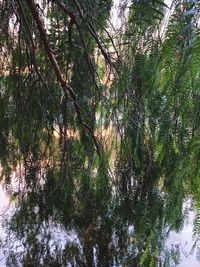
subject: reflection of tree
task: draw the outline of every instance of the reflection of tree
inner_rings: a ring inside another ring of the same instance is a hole
[[[106,198],[105,190],[102,193],[102,188],[92,188],[87,181],[88,177],[84,176],[81,183],[79,190],[75,192],[67,190],[69,195],[64,198],[64,190],[63,186],[58,188],[56,193],[49,198],[49,194],[45,196],[45,191],[49,192],[46,187],[34,196],[30,194],[23,206],[13,218],[11,222],[11,230],[16,232],[24,245],[26,251],[32,255],[32,260],[38,267],[43,260],[47,266],[56,266],[56,260],[61,267],[64,262],[74,264],[78,266],[114,266],[114,264],[121,266],[138,266],[141,261],[144,266],[149,266],[154,263],[163,258],[164,241],[166,236],[164,217],[165,211],[164,204],[164,200],[155,186],[148,187],[148,191],[141,192],[142,185],[138,185],[134,193],[130,196],[120,194],[113,196],[108,193]],[[59,243],[50,248],[49,242],[52,238],[49,230],[53,227],[54,223],[60,225],[60,221],[67,231],[72,229],[76,234],[79,242],[68,241],[61,247]],[[50,218],[49,223],[42,223]]]

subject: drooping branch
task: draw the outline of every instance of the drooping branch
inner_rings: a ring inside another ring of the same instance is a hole
[[[110,58],[105,50],[105,49],[102,45],[99,39],[99,37],[93,26],[91,22],[87,23],[86,22],[86,26],[91,35],[94,39],[97,45],[100,50],[106,61],[107,62],[111,65],[112,65],[111,59]],[[82,9],[81,8],[80,4],[75,0],[72,1],[75,3],[75,4],[78,10],[80,16],[83,21],[84,21],[84,14]]]
[[[48,35],[44,25],[44,23],[41,17],[37,8],[37,5],[34,0],[26,0],[26,2],[31,12],[36,23],[44,46],[45,52],[46,52],[55,72],[57,78],[64,92],[71,100],[74,106],[75,111],[79,122],[85,133],[89,133],[91,136],[93,140],[96,149],[99,156],[101,155],[100,149],[97,141],[92,130],[89,125],[84,122],[82,116],[82,111],[80,105],[78,104],[76,95],[72,87],[65,81],[64,76],[62,72],[58,62],[52,49],[50,43],[48,39]]]
[[[112,64],[111,60],[109,56],[105,50],[105,49],[101,43],[99,39],[98,35],[91,23],[86,23],[86,26],[89,32],[94,39],[97,45],[105,59],[108,64],[109,62],[109,65],[113,65]],[[76,25],[79,29],[79,26],[75,15],[71,12],[69,10],[65,4],[64,5],[63,1],[57,0],[58,5],[64,12],[68,14],[70,18]],[[83,22],[84,20],[84,15],[82,10],[79,4],[76,0],[73,1],[76,6],[78,10],[79,15]]]

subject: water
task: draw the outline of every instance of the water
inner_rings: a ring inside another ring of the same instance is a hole
[[[180,264],[178,264],[178,267],[199,267],[200,262],[197,259],[196,255],[197,251],[195,250],[191,255],[191,249],[194,243],[193,237],[193,225],[194,215],[195,215],[194,211],[190,211],[189,214],[188,221],[180,232],[173,232],[175,231],[170,232],[167,244],[169,248],[172,247],[179,246],[181,255]]]
[[[5,192],[1,186],[0,187],[0,239],[3,239],[5,237],[5,233],[3,228],[2,225],[4,219],[6,215],[9,211],[9,200],[5,193]],[[5,263],[5,255],[3,250],[1,248],[0,250],[0,267],[2,267],[6,266]]]
[[[171,249],[175,250],[179,247],[180,257],[180,263],[175,266],[182,267],[195,267],[199,266],[200,262],[198,260],[196,256],[197,251],[195,249],[191,255],[191,249],[194,243],[194,241],[192,237],[193,233],[193,223],[195,212],[190,209],[187,220],[184,225],[183,229],[179,232],[171,231],[169,234],[166,244],[169,250]],[[79,240],[76,232],[72,231],[66,232],[62,227],[58,228],[52,226],[51,232],[52,238],[50,242],[53,251],[54,247],[53,242],[57,240],[62,247],[64,248],[66,240],[69,243],[76,243],[80,246]],[[2,224],[4,220],[5,216],[9,215],[14,206],[10,202],[2,187],[0,187],[0,197],[1,201],[0,204],[1,224]],[[0,267],[6,266],[6,256],[8,251],[4,250],[0,250]],[[5,229],[0,225],[0,235],[2,239],[5,237]],[[191,206],[191,201],[187,201],[184,206]],[[134,232],[134,227],[130,225],[129,230],[132,229],[130,232]],[[69,266],[71,265],[66,265]]]

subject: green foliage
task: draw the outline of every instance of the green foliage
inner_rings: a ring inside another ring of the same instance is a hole
[[[7,265],[17,264],[21,260],[28,258],[37,266],[63,266],[67,264],[74,266],[137,266],[152,267],[162,263],[166,266],[172,261],[178,263],[180,255],[179,251],[165,250],[165,241],[169,230],[180,230],[183,226],[187,212],[183,210],[184,199],[190,194],[194,199],[195,206],[199,210],[199,153],[200,149],[199,136],[199,117],[200,37],[197,11],[198,3],[186,1],[173,1],[171,10],[161,0],[131,1],[125,23],[116,31],[109,29],[110,11],[113,3],[109,0],[91,0],[42,1],[39,7],[30,4],[34,1],[12,1],[4,0],[0,3],[2,18],[0,44],[0,58],[4,59],[0,73],[0,161],[2,170],[1,179],[5,184],[11,199],[16,198],[16,209],[7,226],[10,236],[20,241],[23,248],[21,253],[15,254],[11,245]],[[71,230],[76,238],[63,244],[57,243],[50,230],[54,227],[60,229],[69,235]],[[199,212],[194,220],[194,235],[197,239],[195,246],[199,241]],[[15,190],[8,190],[13,182],[13,173],[17,173],[20,186]],[[122,1],[121,13],[126,7],[126,1]]]

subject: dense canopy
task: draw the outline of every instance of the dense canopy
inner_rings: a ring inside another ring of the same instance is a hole
[[[73,266],[102,267],[117,266],[138,267],[171,266],[179,262],[179,250],[167,249],[165,242],[170,230],[181,230],[189,210],[183,206],[184,202],[189,197],[196,210],[194,225],[195,246],[199,248],[200,225],[200,58],[199,1],[190,0],[176,0],[165,2],[161,0],[121,0],[118,7],[110,0],[0,0],[0,152],[1,182],[10,198],[16,204],[9,219],[4,218],[4,225],[7,234],[0,246],[7,251],[7,266]],[[57,233],[61,233],[60,240]]]

